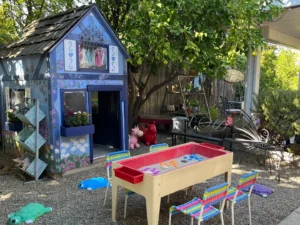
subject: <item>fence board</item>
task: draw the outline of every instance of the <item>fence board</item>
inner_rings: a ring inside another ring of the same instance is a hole
[[[222,80],[215,80],[212,85],[211,89],[211,93],[207,94],[207,99],[210,106],[216,105],[220,100],[220,96],[225,96],[229,100],[235,100],[235,89],[234,84],[229,83]],[[160,112],[166,90],[166,87],[162,87],[162,88],[155,92],[149,99],[142,107],[140,113],[141,114],[156,115],[160,114]],[[166,70],[161,70],[157,76],[152,76],[150,79],[148,84],[146,88],[146,92],[152,87],[157,84],[160,83],[166,79]],[[182,99],[180,94],[167,94],[165,102],[165,105],[177,105],[182,104]],[[205,85],[206,94],[209,89],[208,84]],[[204,98],[202,97],[200,101],[200,105],[204,103]]]

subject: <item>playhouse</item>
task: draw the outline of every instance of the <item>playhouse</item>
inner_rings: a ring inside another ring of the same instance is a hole
[[[40,122],[40,133],[45,140],[41,157],[48,165],[50,172],[61,173],[71,169],[86,166],[99,156],[115,150],[128,149],[128,122],[127,118],[128,110],[127,65],[126,60],[128,56],[122,44],[97,6],[93,5],[84,6],[35,21],[27,26],[22,37],[19,41],[0,49],[0,82],[1,131],[7,129],[5,125],[6,117],[5,111],[12,108],[14,104],[21,103],[27,98],[38,98],[41,111],[45,114],[45,118]],[[89,123],[84,126],[77,126],[71,127],[67,125],[65,120],[66,114],[75,113],[86,113],[90,115]]]

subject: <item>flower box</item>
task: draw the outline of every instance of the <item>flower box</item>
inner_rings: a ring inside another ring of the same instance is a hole
[[[36,126],[36,105],[34,105],[24,114],[22,114],[17,111],[15,113],[16,117],[18,117],[23,123],[28,124],[34,126]],[[38,117],[39,123],[45,116],[45,115],[39,108],[38,110]]]
[[[9,122],[5,122],[5,130],[17,132],[21,131],[23,128],[23,124],[21,123],[15,123]]]
[[[89,125],[73,127],[65,127],[61,126],[61,136],[68,137],[74,136],[78,136],[90,134],[94,134],[95,130],[95,128],[93,124]]]
[[[33,129],[32,129],[25,127],[14,139],[25,149],[34,152],[36,151],[36,131]],[[38,135],[38,143],[37,148],[39,149],[46,141],[39,133]]]

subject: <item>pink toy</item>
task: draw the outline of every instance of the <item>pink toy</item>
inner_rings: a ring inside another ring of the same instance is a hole
[[[157,144],[156,137],[157,130],[156,129],[155,122],[154,120],[153,124],[147,124],[148,128],[149,129],[142,127],[142,130],[144,134],[140,139],[142,141],[148,146],[151,144]]]
[[[139,130],[139,127],[137,126],[133,128],[132,131],[131,136],[129,138],[129,149],[132,150],[135,148],[139,148],[140,146],[138,142],[138,138],[143,136],[143,131]]]

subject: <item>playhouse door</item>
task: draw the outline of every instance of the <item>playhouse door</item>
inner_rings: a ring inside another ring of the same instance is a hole
[[[95,144],[99,144],[107,147],[119,149],[120,147],[120,117],[119,113],[120,111],[119,106],[120,102],[119,97],[119,92],[115,91],[101,91],[97,92],[92,92],[92,120],[95,127],[95,133],[93,139]]]

